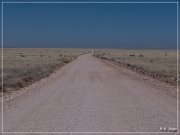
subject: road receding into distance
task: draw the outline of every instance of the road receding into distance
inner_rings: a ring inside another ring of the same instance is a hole
[[[145,79],[139,79],[139,76],[135,72],[132,76],[131,72],[126,69],[114,67],[89,54],[85,54],[80,56],[75,60],[65,66],[49,77],[41,81],[26,88],[25,92],[15,97],[8,100],[8,99],[4,97],[4,109],[3,120],[4,132],[161,132],[159,127],[165,127],[176,128],[177,120],[176,97],[170,96],[165,92],[167,87],[164,83],[157,88],[154,84],[148,83],[148,77]],[[171,90],[176,91],[173,87]]]

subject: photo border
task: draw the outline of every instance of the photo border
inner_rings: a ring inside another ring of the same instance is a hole
[[[1,5],[2,10],[1,15],[1,22],[2,20],[1,28],[2,26],[1,33],[1,38],[2,43],[1,50],[2,58],[1,56],[2,66],[2,79],[2,92],[1,96],[2,100],[1,110],[2,115],[0,116],[2,117],[1,121],[2,127],[1,126],[2,130],[1,134],[2,133],[8,133],[15,134],[13,133],[24,134],[28,133],[37,134],[61,134],[65,133],[70,134],[85,134],[83,133],[90,134],[109,134],[109,133],[114,134],[155,134],[153,133],[160,134],[168,134],[173,133],[178,134],[179,132],[179,115],[178,117],[179,111],[178,107],[179,105],[179,83],[178,85],[179,79],[179,48],[178,44],[179,40],[178,38],[179,34],[178,30],[179,28],[179,23],[178,19],[179,19],[178,15],[179,9],[179,4],[178,0],[177,2],[77,2],[40,2],[19,2],[21,1],[13,2],[3,2],[2,0]],[[69,3],[76,4],[104,4],[102,3],[107,4],[113,3],[116,4],[126,4],[130,3],[135,4],[171,4],[169,3],[173,4],[173,3],[177,5],[177,42],[176,40],[177,44],[177,132],[4,132],[3,127],[3,121],[4,123],[3,116],[3,112],[4,114],[3,107],[3,46],[3,30],[4,32],[3,25],[3,4],[17,4],[15,3],[22,4],[36,4],[40,3],[45,4],[57,4],[55,3],[62,4],[71,4]]]

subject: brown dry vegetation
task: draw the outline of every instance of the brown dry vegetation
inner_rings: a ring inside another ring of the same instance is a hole
[[[108,60],[114,63],[132,70],[137,72],[143,74],[147,75],[162,81],[175,85],[177,84],[177,51],[175,50],[137,50],[119,49],[97,49],[94,51],[94,55],[100,58]]]
[[[19,89],[29,85],[36,81],[48,76],[56,70],[58,69],[67,63],[73,60],[78,56],[82,54],[87,53],[91,50],[87,49],[74,49],[50,48],[22,48],[8,48],[4,49],[3,62],[3,91],[7,91],[10,92],[10,91]]]

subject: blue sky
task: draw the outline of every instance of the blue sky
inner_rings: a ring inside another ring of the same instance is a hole
[[[176,49],[176,22],[177,24],[176,15],[176,4],[8,4],[4,4],[4,47],[63,47],[98,48],[149,48],[172,49]]]

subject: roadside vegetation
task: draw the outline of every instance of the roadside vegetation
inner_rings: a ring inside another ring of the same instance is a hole
[[[121,66],[137,72],[141,74],[147,75],[162,81],[175,85],[177,84],[177,51],[175,50],[137,50],[119,49],[96,49],[94,52],[94,56],[110,61]]]
[[[51,48],[7,48],[4,49],[3,62],[3,91],[6,92],[10,92],[14,90],[17,90],[21,88],[25,87],[39,80],[48,76],[56,70],[60,68],[64,65],[75,59],[78,56],[82,54],[87,53],[91,50],[87,49],[73,49]],[[0,87],[2,91],[2,83]]]

